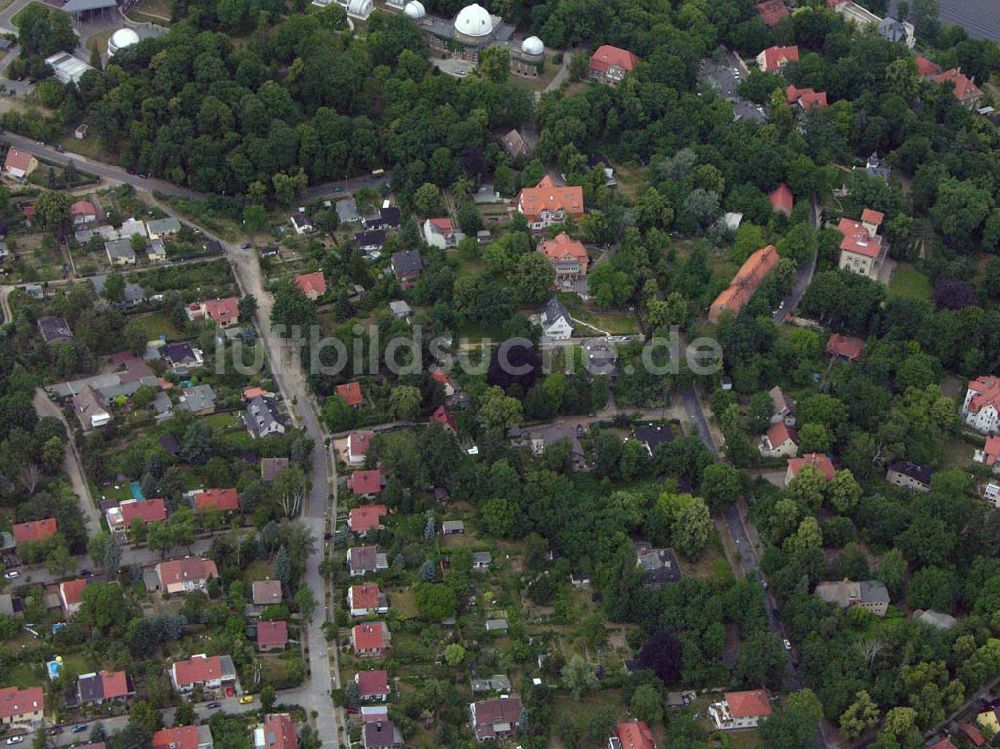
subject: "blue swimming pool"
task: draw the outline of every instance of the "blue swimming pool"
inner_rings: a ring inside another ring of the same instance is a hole
[[[130,484],[130,490],[132,495],[134,499],[139,500],[143,500],[144,498],[140,483],[133,480]]]

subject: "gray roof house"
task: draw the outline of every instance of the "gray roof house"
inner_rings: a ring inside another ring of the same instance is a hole
[[[187,411],[195,415],[208,415],[214,413],[216,396],[213,388],[208,383],[182,389],[177,409]]]
[[[244,420],[248,430],[253,438],[259,438],[274,434],[283,434],[286,428],[283,418],[274,399],[266,396],[257,396],[250,401],[244,413]]]
[[[653,548],[648,542],[637,542],[635,546],[637,558],[637,565],[642,571],[641,583],[646,589],[657,590],[667,584],[678,582],[681,578],[681,572],[678,560],[673,549],[669,548]]]
[[[870,580],[855,582],[845,580],[837,582],[819,582],[815,589],[815,594],[823,601],[834,604],[843,609],[855,606],[861,606],[876,616],[882,617],[886,614],[890,600],[889,594],[886,587],[882,582],[875,580]]]
[[[67,321],[63,317],[55,316],[43,316],[37,319],[37,325],[41,336],[47,343],[63,341],[69,340],[73,338],[73,333]]]
[[[488,633],[493,633],[506,634],[508,630],[508,622],[504,617],[499,619],[488,619],[485,623],[485,628]]]
[[[545,335],[551,339],[562,340],[570,338],[573,330],[570,313],[563,303],[553,296],[541,309],[539,313],[539,322]]]
[[[413,315],[413,310],[407,302],[403,300],[396,300],[389,303],[390,310],[394,317],[398,319],[405,319]]]
[[[352,196],[335,202],[336,211],[340,224],[351,223],[355,223],[360,222],[361,218],[358,212],[356,202]]]
[[[470,685],[472,693],[497,692],[511,692],[513,688],[509,678],[503,674],[495,674],[486,679],[474,678],[470,680]]]
[[[151,239],[156,239],[178,233],[181,228],[181,223],[176,217],[169,217],[145,222],[148,235]]]
[[[153,412],[156,423],[160,423],[172,417],[173,415],[173,405],[171,400],[167,393],[163,391],[158,391],[150,404],[150,408]]]
[[[136,255],[132,246],[132,242],[131,238],[123,238],[105,242],[105,248],[109,261],[114,265],[136,264]]]
[[[887,16],[879,22],[877,29],[879,35],[884,38],[892,42],[906,44],[910,49],[915,45],[915,29],[914,25],[908,22],[902,22],[891,16]]]

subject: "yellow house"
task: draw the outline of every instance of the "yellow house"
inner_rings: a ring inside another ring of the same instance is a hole
[[[978,714],[977,719],[977,723],[980,727],[987,735],[992,736],[1000,732],[1000,720],[998,720],[997,711],[994,709],[989,709]]]

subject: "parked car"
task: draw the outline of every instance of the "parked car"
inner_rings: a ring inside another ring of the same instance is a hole
[[[87,730],[87,724],[76,724],[72,729],[72,733],[81,733]]]
[[[20,574],[18,570],[8,570],[4,575],[5,579],[13,579],[17,578]]]
[[[788,639],[784,639],[783,642],[784,648],[789,651],[793,648],[791,643]]]
[[[13,745],[22,743],[24,739],[23,736],[14,736],[7,739],[5,743],[8,745]]]
[[[49,729],[49,736],[59,735],[63,733],[63,729],[60,725],[56,725]]]
[[[213,709],[211,710],[217,709],[221,707],[221,703],[219,702],[211,702],[206,705],[207,709]]]
[[[254,699],[254,695],[245,695],[239,698],[239,703],[244,705],[253,703]]]

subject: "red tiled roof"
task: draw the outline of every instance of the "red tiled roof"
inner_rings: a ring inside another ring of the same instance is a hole
[[[439,368],[435,367],[431,374],[433,380],[443,385],[450,383],[450,379],[446,373]]]
[[[783,421],[780,421],[771,425],[767,431],[767,438],[773,448],[777,448],[789,440],[797,443],[796,436],[794,430],[785,425]]]
[[[731,282],[730,286],[718,296],[711,306],[709,316],[710,322],[717,322],[724,311],[737,314],[753,295],[761,283],[779,259],[778,253],[773,245],[769,245],[750,255]]]
[[[174,662],[174,673],[178,684],[184,685],[189,684],[197,684],[216,680],[222,678],[222,665],[220,656],[211,656],[207,657],[195,657],[182,661]]]
[[[372,670],[358,672],[356,676],[356,681],[358,685],[361,698],[385,696],[389,694],[388,676],[386,670]]]
[[[270,714],[265,717],[263,724],[263,729],[265,745],[256,749],[297,749],[297,737],[293,723],[289,715],[285,714]]]
[[[818,108],[823,108],[828,105],[827,94],[824,92],[818,92],[811,88],[798,88],[793,85],[789,85],[786,89],[786,102],[790,105],[798,103],[803,109]]]
[[[983,95],[982,90],[977,87],[972,80],[965,76],[957,67],[949,70],[930,76],[930,80],[938,84],[950,82],[954,83],[954,93],[957,99],[961,101],[973,97]]]
[[[359,495],[374,494],[380,493],[382,488],[381,483],[381,473],[380,469],[372,469],[353,472],[347,479],[347,487],[354,493]]]
[[[279,603],[282,599],[282,589],[280,581],[276,580],[260,580],[252,582],[252,599],[255,604],[262,605],[266,605]]]
[[[31,160],[34,158],[32,154],[12,147],[8,151],[4,164],[5,168],[18,170],[26,172],[30,167]]]
[[[359,382],[356,381],[344,384],[337,385],[336,390],[337,395],[341,396],[350,406],[359,406],[362,402],[362,394]]]
[[[229,297],[220,299],[208,300],[204,302],[206,316],[210,319],[221,324],[225,325],[238,319],[238,302],[235,297]]]
[[[788,462],[788,472],[791,478],[797,476],[804,466],[811,465],[817,468],[822,474],[827,481],[832,480],[835,474],[835,469],[830,459],[827,455],[819,453],[808,453],[803,456],[789,459]]]
[[[194,506],[196,512],[215,511],[237,511],[239,507],[239,495],[236,488],[209,488],[194,494]]]
[[[268,394],[262,387],[256,386],[250,386],[243,389],[243,399],[248,401],[258,397],[262,397]]]
[[[627,50],[609,45],[601,45],[593,54],[590,61],[590,69],[605,73],[614,65],[627,72],[631,72],[640,61],[639,57]]]
[[[349,528],[355,532],[365,532],[377,528],[381,523],[381,518],[388,513],[385,504],[373,504],[371,505],[363,505],[354,508],[350,511],[348,521]],[[366,472],[357,472],[351,476],[355,476],[361,473],[374,473],[370,471]]]
[[[859,338],[834,333],[830,335],[826,350],[828,355],[837,356],[844,358],[850,361],[857,361],[863,353],[864,349],[864,341]]]
[[[33,542],[42,541],[51,537],[57,532],[57,521],[53,518],[46,518],[44,519],[12,525],[12,534],[16,545]]]
[[[152,749],[199,749],[199,728],[192,725],[163,729],[158,731],[152,735]]]
[[[432,218],[427,220],[444,234],[450,234],[453,230],[453,225],[450,218]]]
[[[582,243],[569,237],[564,231],[555,237],[540,244],[540,251],[553,262],[562,261],[569,257],[577,261],[582,265],[585,273],[589,259],[586,249]]]
[[[989,376],[981,376],[969,382],[968,389],[975,392],[968,405],[968,412],[975,414],[983,408],[991,405],[1000,413],[1000,378]]]
[[[383,623],[379,622],[372,622],[359,624],[354,627],[352,633],[352,638],[354,645],[357,650],[369,650],[380,649],[385,646]]]
[[[884,213],[869,208],[865,208],[862,213],[862,222],[872,224],[877,226],[881,224],[885,217]]]
[[[505,723],[510,724],[520,723],[522,712],[522,704],[519,698],[511,696],[507,698],[494,698],[474,703],[475,729],[477,739],[492,738],[497,736],[494,726]]]
[[[437,407],[429,418],[429,423],[437,423],[453,431],[457,431],[457,424],[453,416],[443,404]]]
[[[735,718],[771,716],[772,711],[766,693],[762,690],[754,690],[739,692],[725,692],[725,698],[729,705],[731,714]]]
[[[367,432],[354,432],[349,435],[349,449],[352,456],[366,456],[373,433]]]
[[[40,687],[31,687],[23,690],[16,687],[0,688],[0,721],[5,721],[36,712],[44,712],[44,690]]]
[[[773,211],[779,211],[790,214],[794,206],[794,197],[790,188],[784,183],[780,183],[769,195],[769,200]]]
[[[789,11],[782,0],[767,0],[756,4],[756,9],[766,26],[772,27],[778,24],[781,20],[789,15]]]
[[[381,601],[381,592],[377,583],[365,583],[360,585],[354,585],[350,587],[350,595],[353,608],[360,609],[376,609]]]
[[[122,503],[119,507],[124,525],[129,526],[133,520],[138,519],[145,523],[165,520],[167,516],[166,504],[163,498],[151,498],[153,499]]]
[[[967,723],[958,723],[958,730],[964,734],[974,746],[979,747],[985,745],[986,741],[981,731],[974,725]]]
[[[162,562],[157,565],[158,572],[162,585],[174,584],[188,580],[206,580],[212,577],[218,577],[218,570],[213,560],[195,557],[190,557],[182,559]]]
[[[304,294],[309,295],[311,292],[321,297],[326,291],[326,285],[324,276],[322,272],[319,271],[296,276],[295,282]]]
[[[130,692],[127,675],[125,671],[118,671],[112,672],[105,670],[99,672],[102,683],[103,694],[105,699],[113,699],[127,696]]]
[[[71,206],[71,216],[81,216],[96,215],[96,209],[90,201],[86,200],[81,200],[74,202]]]
[[[787,62],[799,62],[799,51],[797,46],[793,45],[791,46],[774,46],[766,48],[762,52],[764,60],[764,68],[765,72],[772,72],[779,69]]]
[[[840,245],[841,250],[873,258],[878,257],[881,251],[881,238],[878,234],[872,235],[863,224],[852,219],[842,217],[838,223],[837,230],[844,236]]]
[[[988,466],[994,466],[1000,458],[1000,436],[988,436],[986,440],[984,448],[985,464]]]
[[[954,743],[949,740],[951,739],[947,738],[943,738],[934,744],[928,747],[927,749],[957,749]]]
[[[60,583],[60,590],[61,596],[67,606],[72,605],[77,605],[82,603],[82,593],[89,583],[88,578],[78,578],[78,579],[67,581]]]
[[[584,214],[584,203],[582,186],[557,186],[547,174],[534,188],[522,188],[518,201],[519,210],[530,220],[540,215],[542,211],[547,210],[551,212],[561,211],[579,218]]]
[[[917,71],[920,76],[925,77],[932,75],[940,71],[940,68],[934,63],[922,55],[917,54],[914,58],[917,66]]]
[[[259,647],[272,647],[286,644],[288,640],[288,633],[287,622],[283,621],[259,621],[257,627],[257,643]]]
[[[625,722],[619,722],[617,725],[617,733],[623,749],[656,749],[655,741],[651,730],[646,722],[633,719]]]

